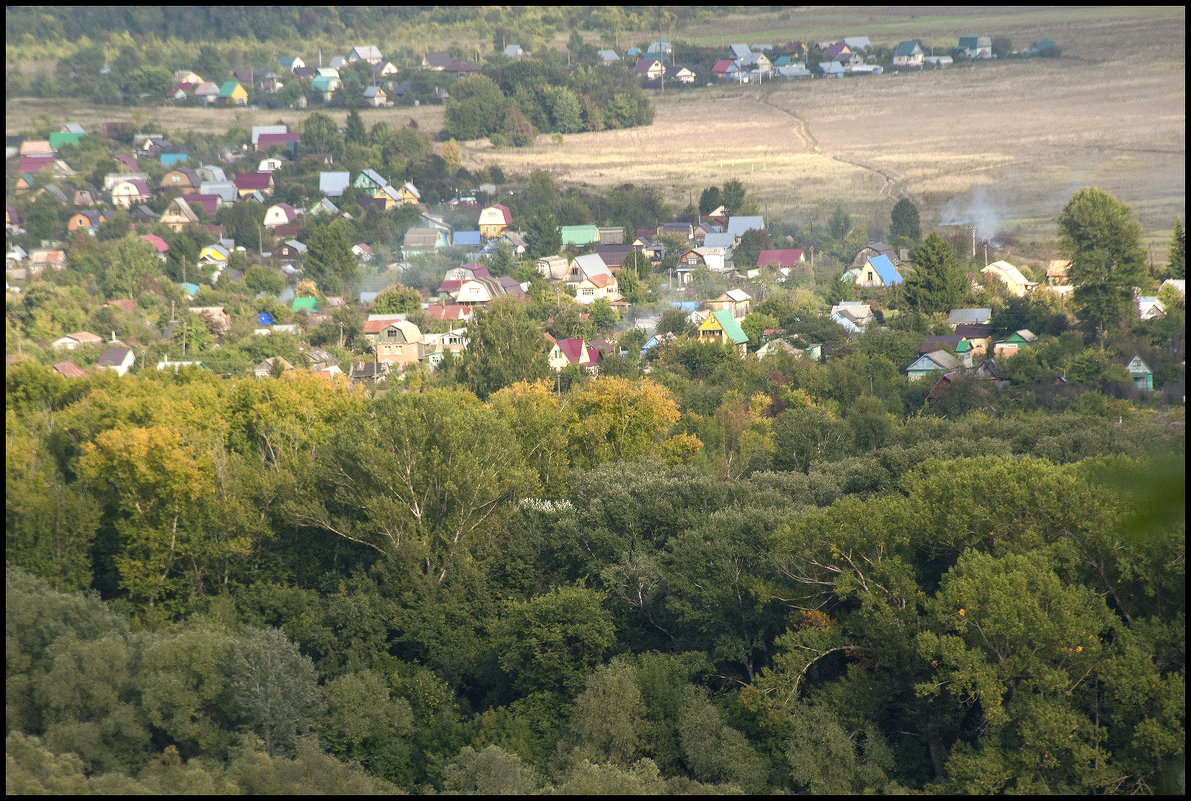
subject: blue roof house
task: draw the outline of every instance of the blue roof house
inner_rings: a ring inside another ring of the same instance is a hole
[[[859,269],[855,284],[864,287],[891,287],[903,283],[902,277],[886,255],[878,255],[869,258]]]

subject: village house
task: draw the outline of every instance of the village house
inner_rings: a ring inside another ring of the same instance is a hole
[[[506,205],[496,204],[485,208],[481,211],[478,223],[481,236],[487,239],[501,236],[510,227],[512,220],[511,211]]]
[[[598,367],[603,358],[601,352],[581,338],[568,338],[560,340],[555,340],[547,334],[544,335],[551,344],[548,360],[549,366],[557,373],[570,366],[576,366],[584,369],[589,372],[594,373],[598,371]]]
[[[892,63],[896,67],[921,68],[923,65],[924,51],[920,44],[917,40],[901,41],[895,50]]]
[[[923,354],[906,369],[907,378],[911,381],[916,381],[935,373],[948,373],[959,369],[963,366],[959,359],[943,350],[938,350],[927,354]]]
[[[67,222],[67,229],[68,233],[72,233],[77,230],[94,231],[102,223],[108,220],[110,216],[101,210],[81,210],[73,214]]]
[[[713,342],[721,345],[733,347],[743,359],[747,352],[748,336],[744,333],[736,319],[728,311],[713,311],[699,326],[697,336],[700,342]]]
[[[115,181],[111,189],[111,201],[113,205],[129,208],[137,204],[148,202],[152,199],[153,195],[145,181],[138,178],[122,178]]]
[[[199,225],[199,218],[183,196],[172,199],[158,220],[175,233],[181,232],[187,225]]]
[[[994,353],[997,357],[1004,358],[1014,355],[1021,349],[1030,345],[1037,341],[1037,336],[1027,329],[1019,329],[1006,339],[996,343],[994,346]]]
[[[256,379],[260,380],[274,376],[274,369],[279,373],[291,372],[295,369],[293,365],[281,356],[275,356],[267,358],[261,362],[254,368],[253,372]]]
[[[120,376],[126,375],[135,363],[135,353],[127,347],[118,347],[104,350],[96,364],[96,368],[114,371]]]
[[[365,89],[363,95],[363,101],[364,105],[375,108],[380,108],[385,106],[388,102],[387,95],[383,88],[376,86],[370,86]]]
[[[1125,367],[1132,379],[1136,389],[1142,392],[1149,392],[1153,391],[1153,371],[1139,355],[1135,355]]]
[[[222,104],[236,106],[247,105],[248,99],[248,95],[246,91],[239,81],[232,81],[222,83],[217,94],[217,98]]]
[[[716,298],[707,302],[706,307],[711,311],[726,311],[739,321],[743,319],[750,313],[752,296],[740,289],[733,289],[725,292]]]
[[[418,326],[407,320],[375,321],[370,320],[365,322],[365,334],[371,333],[370,329],[375,328],[373,349],[375,362],[394,365],[403,370],[407,366],[418,362],[421,358],[424,345],[424,338]]]
[[[65,335],[57,339],[50,343],[51,348],[55,350],[73,350],[81,346],[90,345],[100,345],[104,344],[104,340],[100,337],[90,332],[85,331],[81,331]]]
[[[903,283],[903,278],[888,257],[884,255],[876,255],[868,258],[858,272],[856,279],[856,285],[864,287],[891,287]]]
[[[1029,281],[1020,271],[1017,267],[1005,261],[997,261],[980,270],[982,275],[998,280],[1005,286],[1009,293],[1015,297],[1023,297],[1037,286],[1037,282]]]
[[[273,192],[273,178],[271,173],[265,172],[245,172],[236,175],[234,181],[239,197],[244,197],[257,192],[264,196],[271,196]]]
[[[959,37],[957,51],[971,60],[992,59],[991,38],[985,35],[967,35]]]
[[[571,261],[566,280],[567,286],[574,289],[576,302],[586,305],[602,298],[610,301],[616,301],[620,299],[617,280],[599,255],[594,253],[577,256]]]
[[[159,188],[163,191],[176,191],[182,193],[190,193],[198,190],[203,180],[196,171],[187,167],[176,167],[166,172],[159,183]]]
[[[278,203],[271,206],[266,210],[263,221],[263,225],[266,229],[273,230],[281,226],[291,224],[297,220],[297,214],[293,207],[286,203]]]

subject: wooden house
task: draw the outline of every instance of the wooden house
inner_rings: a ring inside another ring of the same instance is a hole
[[[744,333],[736,319],[728,311],[714,311],[701,323],[698,329],[698,340],[702,342],[712,342],[726,346],[732,346],[742,359],[747,353],[748,336]]]
[[[184,198],[179,197],[173,199],[161,215],[160,222],[168,227],[175,233],[182,231],[187,225],[198,224],[199,220],[197,215]]]

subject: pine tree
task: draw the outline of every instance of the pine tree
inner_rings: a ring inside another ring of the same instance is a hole
[[[1185,232],[1180,219],[1176,217],[1171,241],[1169,259],[1169,270],[1172,278],[1185,279]]]

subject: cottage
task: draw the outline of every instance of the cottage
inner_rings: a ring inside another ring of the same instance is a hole
[[[102,338],[90,332],[84,331],[70,333],[50,343],[51,348],[55,350],[73,350],[81,346],[92,345],[101,345],[105,342]]]
[[[84,378],[88,375],[72,360],[67,360],[53,364],[53,370],[65,378]]]
[[[1135,355],[1125,367],[1133,380],[1136,389],[1143,392],[1148,392],[1153,391],[1153,372],[1146,363],[1139,355]]]
[[[960,37],[958,44],[957,51],[961,54],[969,59],[992,59],[991,38],[985,35],[966,35]]]
[[[850,333],[861,333],[874,318],[871,306],[859,301],[840,301],[842,302],[832,307],[830,311],[831,319]]]
[[[188,225],[199,224],[199,220],[197,215],[186,200],[181,196],[173,199],[162,213],[159,221],[176,233],[180,232]]]
[[[908,367],[906,371],[908,380],[913,381],[919,380],[933,373],[947,373],[961,368],[962,364],[959,359],[943,350],[938,350],[927,354],[923,354]]]
[[[265,172],[247,172],[236,174],[234,181],[239,197],[244,197],[257,192],[264,196],[271,196],[273,192],[273,178],[271,173]]]
[[[752,297],[742,290],[734,289],[725,292],[718,297],[706,303],[709,311],[727,311],[734,319],[743,320],[750,312]]]
[[[539,259],[535,262],[536,270],[546,279],[548,283],[556,283],[564,280],[568,277],[569,269],[569,261],[566,257],[558,256],[552,256]]]
[[[548,360],[549,365],[555,372],[559,372],[569,366],[580,367],[594,373],[598,371],[598,366],[603,357],[600,351],[581,338],[568,338],[557,341],[546,335],[551,344]]]
[[[438,71],[444,71],[454,61],[449,53],[444,51],[427,52],[423,57],[422,66],[423,69],[430,69]]]
[[[447,233],[437,228],[411,228],[406,232],[403,242],[403,253],[407,258],[416,254],[440,248],[447,247]]]
[[[135,363],[135,355],[131,349],[123,347],[104,350],[96,364],[96,368],[111,370],[122,376],[126,375]]]
[[[365,89],[363,95],[363,103],[367,106],[377,108],[384,107],[387,103],[387,96],[383,88],[376,86],[370,86]]]
[[[871,257],[883,255],[897,268],[900,264],[900,259],[896,252],[888,245],[879,241],[874,241],[862,248],[852,262],[851,266],[858,271],[864,267],[866,263]]]
[[[636,63],[634,67],[634,73],[639,76],[643,76],[647,80],[660,80],[666,73],[666,69],[660,60],[654,59],[641,58]]]
[[[480,234],[485,238],[493,238],[502,236],[512,223],[511,211],[506,205],[496,204],[485,208],[481,211],[478,222]]]
[[[1018,268],[1005,261],[997,261],[987,266],[981,270],[981,274],[990,278],[998,280],[1004,284],[1010,294],[1016,297],[1022,297],[1037,286],[1037,282],[1031,282],[1022,274]]]
[[[892,63],[895,67],[916,68],[922,68],[925,52],[917,40],[901,41],[895,50]]]
[[[597,52],[603,66],[608,66],[619,62],[620,58],[615,50],[607,49],[602,49]]]
[[[248,99],[248,95],[246,91],[239,81],[225,81],[220,87],[217,97],[220,102],[226,105],[247,105]]]
[[[255,377],[259,380],[275,376],[275,375],[293,371],[295,369],[293,365],[281,356],[276,356],[265,359],[255,367],[253,372]]]
[[[96,210],[81,210],[72,215],[67,222],[67,230],[70,234],[77,230],[81,229],[89,231],[94,231],[101,223],[110,218],[102,211]]]
[[[970,308],[968,309],[954,309],[949,312],[948,319],[953,328],[962,324],[988,324],[991,319],[991,308]]]
[[[306,254],[308,250],[306,244],[293,239],[284,242],[273,251],[273,258],[282,261],[300,261]]]
[[[314,77],[311,83],[311,89],[323,96],[324,100],[328,99],[342,86],[342,82],[339,77],[331,75],[319,75]]]
[[[267,229],[272,230],[280,226],[293,223],[297,218],[297,214],[293,207],[286,203],[279,203],[271,206],[266,210],[262,225]]]
[[[373,349],[375,362],[395,365],[402,369],[406,366],[418,362],[421,358],[424,345],[424,338],[418,326],[407,320],[386,321],[377,328]]]
[[[598,226],[592,225],[576,225],[574,226],[561,226],[560,233],[563,247],[579,248],[600,242]]]
[[[299,56],[292,56],[288,57],[281,57],[279,60],[280,67],[285,71],[292,73],[301,68],[307,67],[305,63]]]
[[[728,311],[713,311],[700,325],[698,329],[698,340],[702,342],[710,342],[733,347],[743,359],[747,352],[748,336],[744,333],[736,319]]]
[[[334,171],[330,172],[320,172],[319,177],[319,191],[327,197],[337,198],[341,196],[351,182],[350,173],[346,171]]]
[[[1155,296],[1139,296],[1136,301],[1140,320],[1144,321],[1158,319],[1165,316],[1166,312],[1166,306]]]
[[[803,254],[801,249],[768,249],[760,251],[756,264],[757,268],[768,268],[786,269],[791,268],[803,262]]]
[[[883,255],[879,255],[868,258],[858,272],[856,282],[858,286],[869,287],[891,287],[903,283],[903,278],[888,257]]]
[[[1019,329],[1006,339],[996,343],[994,346],[994,354],[999,357],[1005,358],[1014,355],[1021,349],[1037,341],[1037,336],[1027,329]]]
[[[346,60],[349,64],[358,61],[365,61],[371,64],[375,64],[382,61],[383,57],[378,47],[371,45],[357,45],[347,55]]]
[[[828,62],[819,62],[818,67],[824,78],[842,78],[844,74],[844,68],[841,62],[837,60]]]
[[[134,205],[147,202],[152,199],[152,193],[144,180],[138,179],[123,179],[116,181],[111,190],[111,201],[113,205],[130,208]]]
[[[753,216],[740,216],[730,217],[727,222],[726,231],[734,237],[737,243],[742,235],[750,230],[762,231],[765,227],[763,217],[757,215]]]
[[[202,184],[202,179],[194,169],[186,167],[177,167],[165,173],[159,184],[159,188],[164,191],[176,191],[182,193],[196,192]]]

